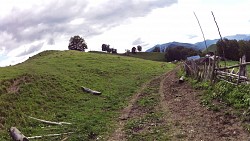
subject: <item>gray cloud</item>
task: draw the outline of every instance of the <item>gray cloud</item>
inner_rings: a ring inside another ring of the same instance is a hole
[[[18,55],[17,57],[19,57],[27,55],[38,51],[43,47],[44,43],[38,43],[40,44],[30,46],[28,50],[26,50]]]
[[[6,53],[22,45],[31,43],[35,41],[46,40],[47,38],[47,44],[52,45],[54,44],[54,40],[61,35],[72,36],[77,34],[80,35],[84,35],[84,38],[94,36],[102,33],[109,29],[122,23],[130,18],[138,17],[142,17],[146,15],[156,8],[162,8],[177,3],[177,0],[153,0],[149,1],[139,0],[124,0],[118,1],[110,0],[102,5],[96,6],[97,7],[88,8],[88,4],[87,0],[75,0],[65,1],[51,0],[50,4],[40,5],[34,5],[32,9],[23,9],[13,8],[11,12],[4,17],[0,18],[0,38],[4,38],[6,40],[0,40],[0,48],[6,48]],[[70,22],[78,18],[83,18],[84,22],[80,24],[76,25],[69,24]],[[28,51],[20,54],[19,56],[25,55],[34,51],[32,49]],[[30,48],[39,48],[34,46]]]
[[[139,45],[145,43],[140,39],[142,38],[137,38],[136,40],[132,42],[132,45]]]
[[[52,38],[50,38],[47,42],[48,45],[54,45],[55,43],[54,39]]]
[[[192,39],[198,37],[197,35],[187,35],[189,39]]]
[[[94,24],[99,23],[103,23],[102,26],[106,27],[119,25],[122,22],[128,19],[128,18],[137,17],[142,17],[146,15],[154,9],[157,8],[161,8],[172,5],[172,4],[177,3],[177,0],[154,0],[150,1],[134,0],[128,0],[118,1],[114,2],[113,0],[109,0],[109,2],[105,3],[105,4],[95,8],[87,13],[89,21]]]

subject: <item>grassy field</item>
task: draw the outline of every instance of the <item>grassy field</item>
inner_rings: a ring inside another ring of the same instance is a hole
[[[16,126],[25,136],[33,136],[50,134],[55,133],[74,132],[67,140],[105,140],[108,134],[113,132],[120,110],[125,106],[132,95],[138,91],[142,84],[157,76],[172,69],[175,65],[162,62],[157,62],[129,57],[106,54],[86,53],[74,51],[45,51],[31,58],[24,63],[9,67],[0,68],[0,139],[1,141],[10,140],[8,129],[12,126]],[[28,116],[51,121],[60,121],[73,123],[71,125],[55,126],[47,125],[29,118]],[[102,92],[100,96],[93,95],[81,91],[81,85]],[[60,140],[65,137],[47,137],[39,140]]]
[[[166,61],[165,58],[165,53],[153,52],[138,52],[135,54],[129,53],[129,54],[128,56],[132,57],[139,58],[147,60],[159,61],[163,62]]]

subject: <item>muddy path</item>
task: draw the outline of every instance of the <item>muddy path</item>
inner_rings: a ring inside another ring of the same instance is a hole
[[[188,82],[178,83],[178,78],[176,74],[179,68],[174,69],[174,70],[154,79],[142,87],[141,91],[133,96],[128,106],[121,113],[118,127],[115,131],[109,138],[110,141],[117,140],[165,140],[204,141],[226,141],[230,140],[241,141],[246,141],[250,140],[250,136],[248,132],[243,129],[241,121],[237,117],[232,114],[225,114],[224,110],[218,111],[213,111],[202,105],[200,95],[201,97],[202,92],[192,88]],[[159,97],[151,101],[154,105],[142,105],[138,104],[144,97]],[[153,116],[153,118],[149,118],[149,120],[141,120],[145,117],[152,117],[151,115],[161,115],[159,116]],[[131,128],[131,121],[136,124],[139,120],[140,125],[135,125]],[[130,125],[129,130],[127,125]]]

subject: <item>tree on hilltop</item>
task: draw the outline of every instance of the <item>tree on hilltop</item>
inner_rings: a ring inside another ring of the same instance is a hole
[[[111,53],[116,54],[117,53],[117,49],[113,48],[110,48],[110,45],[106,44],[102,44],[102,51],[106,51],[107,53]]]
[[[132,49],[132,53],[135,54],[136,52],[136,47],[133,47]]]
[[[142,51],[142,47],[139,45],[138,44],[137,49],[140,53]]]
[[[83,38],[78,35],[75,36],[70,38],[68,48],[70,50],[74,50],[83,51],[84,53],[85,49],[87,49],[87,44]]]
[[[110,45],[106,44],[102,44],[102,51],[108,51],[110,49]]]

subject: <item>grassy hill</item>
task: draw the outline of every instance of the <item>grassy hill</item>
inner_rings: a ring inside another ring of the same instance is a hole
[[[215,52],[217,47],[216,44],[212,44],[214,45],[211,45],[206,49],[203,51],[204,53],[211,52]]]
[[[135,54],[131,53],[130,52],[128,56],[132,57],[139,58],[147,60],[158,61],[164,62],[165,60],[165,53],[155,52],[138,52]]]
[[[125,106],[132,95],[138,91],[142,84],[157,76],[173,68],[174,64],[163,63],[129,57],[106,54],[86,53],[74,51],[45,51],[31,58],[24,63],[9,67],[0,68],[0,140],[10,140],[8,129],[12,126],[16,126],[24,135],[29,136],[43,135],[55,133],[74,132],[68,140],[94,140],[98,138],[104,140],[107,135],[113,131],[120,110]],[[51,121],[60,121],[73,123],[72,125],[56,126],[50,126],[29,118],[28,116]],[[81,85],[102,92],[100,96],[93,95],[81,91]],[[62,140],[57,137],[42,138],[42,140]]]

